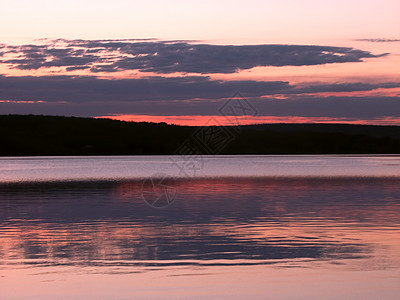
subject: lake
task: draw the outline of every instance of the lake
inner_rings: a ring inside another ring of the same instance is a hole
[[[0,299],[297,299],[398,299],[400,294],[400,156],[393,155],[355,156],[216,156],[183,157],[165,156],[59,157],[0,157]]]

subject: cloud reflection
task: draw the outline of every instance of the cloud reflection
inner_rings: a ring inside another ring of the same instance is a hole
[[[134,266],[143,267],[191,265],[227,265],[262,264],[315,261],[343,262],[361,259],[373,262],[377,249],[379,235],[385,232],[385,227],[399,226],[398,217],[400,213],[399,199],[400,191],[398,179],[312,179],[235,178],[231,179],[204,179],[178,183],[179,199],[166,210],[155,210],[144,204],[140,196],[141,181],[23,184],[8,184],[2,186],[0,197],[0,257],[3,264],[26,264],[36,266],[56,266],[60,265],[95,266],[101,269],[106,266]]]

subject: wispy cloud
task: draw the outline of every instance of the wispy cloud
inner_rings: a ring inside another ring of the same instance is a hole
[[[380,42],[384,43],[389,42],[389,43],[392,42],[400,42],[400,39],[395,39],[379,38],[367,38],[365,39],[356,39],[356,41],[371,42],[377,42],[381,43]]]

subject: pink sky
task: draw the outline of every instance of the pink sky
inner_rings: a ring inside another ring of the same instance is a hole
[[[144,39],[153,38],[157,41],[182,40],[192,44],[225,45],[258,45],[263,44],[308,45],[346,47],[369,52],[374,55],[390,53],[383,57],[363,58],[361,62],[329,63],[304,66],[289,65],[281,66],[257,66],[228,73],[216,72],[208,73],[184,72],[164,73],[146,72],[130,69],[113,72],[92,72],[87,69],[66,72],[65,66],[21,70],[6,61],[21,58],[21,53],[9,51],[0,57],[0,75],[7,77],[35,77],[68,75],[93,77],[117,80],[128,78],[134,79],[158,76],[164,77],[208,76],[209,80],[236,81],[284,81],[300,87],[320,84],[379,83],[383,84],[400,82],[400,21],[398,17],[400,2],[394,0],[370,1],[315,1],[311,0],[257,1],[147,1],[56,1],[5,1],[0,4],[0,44],[9,45],[52,45],[48,47],[64,47],[63,41],[54,46],[52,39],[61,38],[68,40],[83,39],[89,40]],[[32,112],[56,114],[98,116],[109,116],[113,118],[139,120],[150,115],[149,119],[183,124],[194,124],[193,120],[202,120],[207,116],[216,115],[215,111],[201,112],[196,118],[194,112],[187,113],[183,107],[174,114],[168,112],[155,114],[151,110],[138,112],[133,101],[129,109],[116,108],[108,112],[86,111],[81,113],[64,106],[42,109],[36,105]],[[15,92],[0,94],[0,112],[5,113],[30,113],[27,103],[48,103],[46,97],[40,96],[24,99],[12,96]],[[400,97],[399,88],[378,88],[366,91],[332,92],[313,93],[308,96],[331,97]],[[301,112],[298,116],[288,113],[286,120],[305,120],[311,122],[322,120],[336,122],[345,119],[322,116],[307,119]],[[262,112],[262,116],[253,121],[276,121],[286,118]],[[398,115],[379,115],[373,122],[393,120],[393,124],[398,124]],[[355,115],[352,122],[371,123],[371,118],[363,119]],[[61,99],[53,103],[62,103],[70,99]],[[103,55],[113,55],[111,51]],[[109,101],[115,101],[111,95]],[[282,96],[275,94],[276,99]],[[176,115],[176,121],[171,119]]]

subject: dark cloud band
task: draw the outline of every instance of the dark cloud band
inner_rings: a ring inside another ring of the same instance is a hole
[[[366,58],[375,58],[387,55],[383,54],[375,55],[370,52],[347,47],[335,47],[312,45],[224,45],[198,44],[181,41],[130,40],[54,40],[42,45],[2,46],[3,55],[0,63],[9,64],[14,68],[27,70],[54,67],[65,67],[68,72],[80,69],[88,69],[92,72],[115,72],[129,70],[138,70],[142,72],[153,72],[162,74],[173,73],[196,73],[200,74],[223,73],[234,73],[238,71],[263,66],[296,66],[317,65],[335,63],[360,62]],[[7,53],[13,53],[15,57],[6,59]]]
[[[287,82],[281,81],[260,82],[256,81],[228,81],[212,80],[208,77],[195,76],[189,77],[153,77],[138,79],[102,79],[94,77],[55,76],[33,77],[29,76],[21,77],[10,77],[0,76],[0,99],[9,101],[0,103],[0,113],[25,113],[88,116],[119,114],[182,115],[215,115],[222,104],[237,91],[250,98],[261,116],[344,117],[366,119],[389,116],[394,117],[400,117],[400,98],[395,96],[365,96],[353,97],[335,96],[323,97],[317,93],[333,92],[371,91],[377,89],[387,89],[400,87],[400,83],[392,82],[374,84],[370,83],[344,83],[304,85],[292,85]],[[285,95],[285,100],[278,96]],[[260,96],[270,96],[265,98]]]
[[[30,76],[10,77],[0,76],[0,100],[33,101],[41,100],[51,102],[65,101],[70,102],[82,102],[105,101],[109,102],[122,101],[132,102],[145,101],[160,101],[205,99],[216,100],[228,97],[237,91],[244,93],[247,97],[257,97],[280,94],[292,95],[313,94],[311,93],[370,91],[381,88],[387,89],[400,87],[400,83],[396,82],[376,83],[344,83],[301,85],[296,86],[284,81],[231,81],[213,80],[205,76],[163,77],[151,77],[135,79],[105,79],[88,76],[46,76],[36,77]]]

